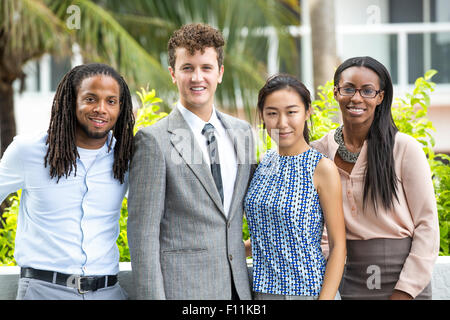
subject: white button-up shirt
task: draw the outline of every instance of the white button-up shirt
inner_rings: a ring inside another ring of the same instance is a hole
[[[44,133],[34,138],[19,136],[11,143],[0,161],[0,201],[18,189],[22,189],[15,244],[15,259],[20,266],[60,272],[68,274],[91,275],[106,275],[117,274],[119,270],[119,253],[116,243],[119,232],[119,222],[121,204],[128,185],[128,174],[123,185],[113,175],[114,147],[108,152],[107,143],[100,149],[87,170],[82,159],[77,159],[77,171],[75,176],[73,171],[68,177],[62,176],[57,184],[57,178],[50,179],[49,167],[44,168],[44,158],[48,147],[45,143],[48,134]],[[81,158],[87,152],[80,151]]]
[[[205,122],[196,115],[187,109],[178,101],[177,106],[183,117],[188,124],[193,133],[197,143],[202,151],[204,161],[210,166],[210,160],[207,145],[207,138],[201,133],[206,123],[211,123],[214,127],[214,133],[218,144],[218,148],[220,165],[224,196],[224,211],[226,215],[228,215],[231,204],[237,172],[237,158],[235,149],[231,139],[227,132],[227,130],[217,116],[215,108],[213,106],[213,112],[208,122]]]

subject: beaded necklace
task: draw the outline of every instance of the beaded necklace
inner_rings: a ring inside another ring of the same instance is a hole
[[[356,163],[357,160],[360,153],[360,152],[355,153],[348,151],[345,145],[343,137],[343,126],[341,126],[336,129],[334,136],[334,140],[338,143],[339,147],[337,151],[340,157],[346,162],[352,163]]]

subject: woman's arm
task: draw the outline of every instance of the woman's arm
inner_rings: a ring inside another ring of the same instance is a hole
[[[401,170],[398,174],[401,182],[401,188],[404,192],[407,201],[407,205],[405,209],[409,211],[414,224],[414,230],[412,234],[412,242],[410,252],[404,264],[391,299],[397,299],[401,290],[412,298],[414,298],[421,293],[431,280],[432,273],[439,251],[440,238],[438,216],[437,208],[430,167],[421,146],[417,141],[410,137],[404,137],[402,143],[406,144],[403,152],[399,157],[393,156],[396,162],[400,161],[401,165]],[[396,140],[396,144],[401,143]]]
[[[324,279],[319,297],[319,299],[334,299],[336,295],[342,276],[345,263],[346,253],[346,244],[345,225],[343,213],[342,196],[342,188],[339,174],[335,164],[327,158],[322,158],[316,168],[313,179],[314,185],[318,193],[321,206],[323,212],[328,235],[329,249],[329,254]]]

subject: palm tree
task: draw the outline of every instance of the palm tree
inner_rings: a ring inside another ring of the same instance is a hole
[[[323,85],[328,81],[333,78],[335,68],[339,65],[336,49],[335,20],[334,13],[334,0],[308,0],[310,19],[313,63],[314,85],[316,98],[319,98],[317,88],[321,85]]]
[[[248,1],[234,0],[174,0],[170,1],[154,0],[128,1],[112,0],[105,2],[106,8],[115,12],[114,16],[143,47],[148,52],[155,57],[160,57],[162,65],[167,66],[167,41],[174,30],[187,23],[198,22],[207,23],[219,29],[223,32],[226,41],[224,66],[225,70],[223,82],[219,87],[216,96],[219,108],[224,109],[229,112],[237,112],[237,107],[242,107],[245,111],[245,117],[250,121],[254,118],[252,109],[256,104],[257,90],[262,86],[267,75],[267,64],[268,32],[276,32],[279,42],[280,59],[286,65],[297,64],[298,52],[294,39],[288,34],[286,26],[299,24],[299,0],[252,0]],[[165,100],[169,101],[176,98],[176,87],[172,85],[167,88],[158,83],[154,84],[150,83],[150,87],[156,87]]]
[[[175,96],[176,91],[170,80],[166,61],[167,41],[173,31],[185,23],[196,22],[208,23],[222,30],[226,39],[224,81],[217,93],[218,103],[224,110],[235,111],[237,106],[244,106],[248,119],[252,119],[250,110],[255,104],[257,90],[261,87],[267,74],[266,61],[268,26],[272,27],[279,40],[281,58],[286,66],[297,61],[298,53],[295,43],[287,32],[285,26],[298,24],[298,0],[254,0],[250,1],[230,0],[226,1],[216,0],[142,0],[138,1],[100,0],[2,0],[0,7],[0,99],[1,155],[12,140],[15,134],[13,91],[12,84],[16,79],[24,79],[23,67],[28,61],[39,58],[46,53],[58,56],[69,56],[73,42],[78,44],[85,62],[92,61],[108,63],[124,75],[133,90],[148,83],[151,88],[156,88],[161,96],[170,101],[167,97]],[[73,5],[80,10],[79,27],[73,29],[68,28],[70,16],[67,9]]]
[[[30,0],[2,0],[0,7],[0,115],[1,141],[0,156],[4,152],[16,133],[14,116],[13,83],[16,79],[24,80],[23,66],[29,61],[38,58],[47,53],[57,56],[67,56],[71,54],[72,43],[76,43],[80,46],[83,57],[88,61],[104,62],[110,64],[124,74],[133,82],[141,83],[147,81],[169,85],[171,80],[157,59],[144,50],[139,44],[114,18],[111,13],[93,1],[84,0],[70,1]],[[71,4],[80,9],[81,15],[79,28],[72,30],[68,27],[66,19],[70,17],[66,10]]]

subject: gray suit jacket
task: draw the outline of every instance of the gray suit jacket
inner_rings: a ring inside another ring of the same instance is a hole
[[[129,179],[128,216],[128,235],[135,292],[137,299],[231,299],[231,282],[233,281],[240,299],[251,299],[251,293],[242,238],[243,201],[251,176],[251,167],[254,162],[254,142],[250,125],[243,121],[219,112],[217,114],[233,141],[238,159],[238,168],[230,212],[227,219],[209,167],[204,161],[202,153],[188,125],[178,109],[174,109],[169,115],[151,126],[140,130],[135,137],[135,152],[131,165]]]

